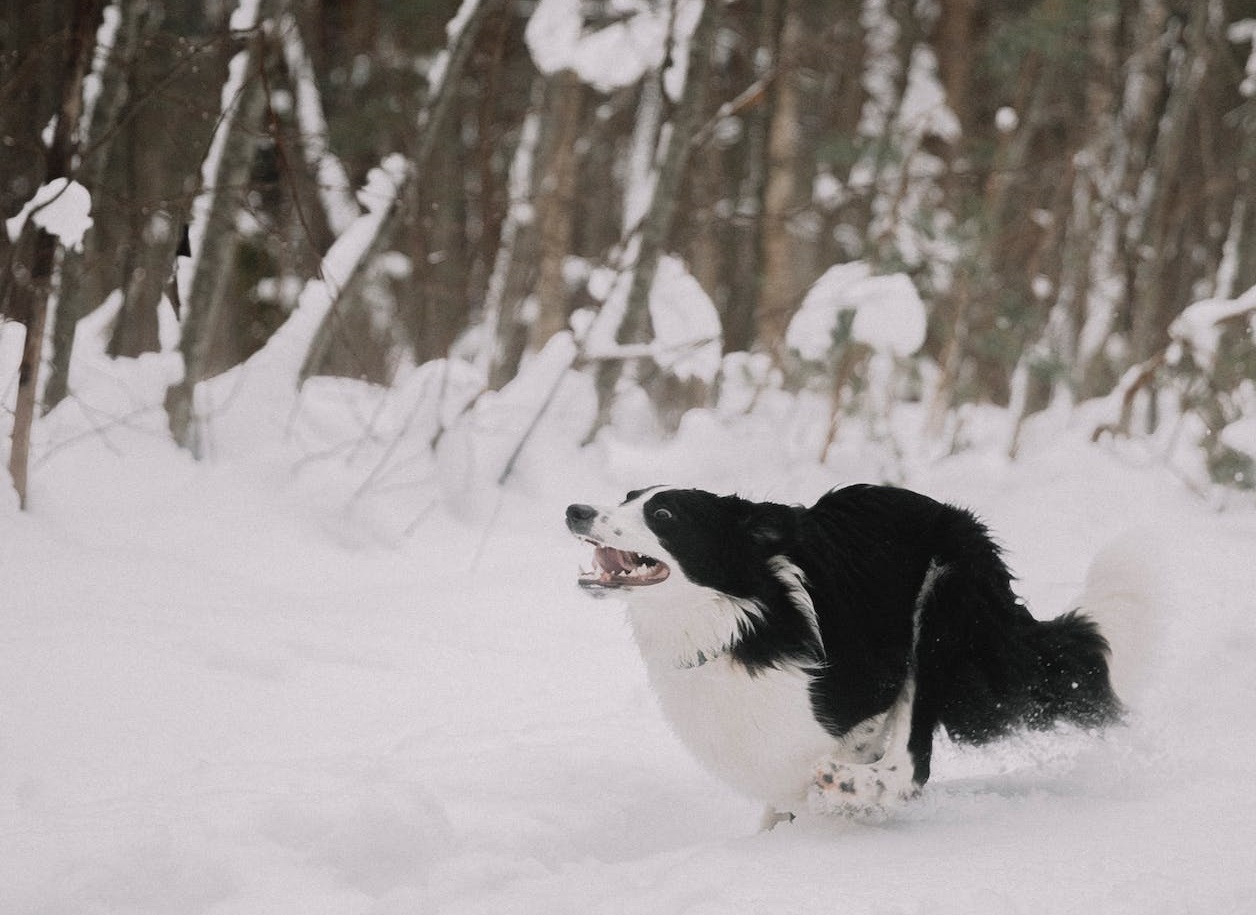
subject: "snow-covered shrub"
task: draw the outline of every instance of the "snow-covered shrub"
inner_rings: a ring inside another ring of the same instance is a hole
[[[1166,354],[1167,369],[1180,387],[1182,412],[1196,415],[1203,422],[1199,443],[1211,481],[1243,489],[1256,489],[1256,301],[1256,290],[1234,300],[1205,300],[1191,305],[1175,320],[1169,331],[1173,340]]]
[[[886,420],[894,403],[903,399],[902,382],[911,375],[911,359],[924,343],[927,323],[925,307],[911,280],[905,274],[876,275],[866,262],[854,262],[831,267],[810,287],[786,332],[786,346],[799,358],[798,383],[803,386],[825,386],[831,391],[832,405],[830,429],[824,449],[826,453],[834,439],[840,416],[845,412],[862,412],[873,425]]]
[[[1169,327],[1170,342],[1162,351],[1127,371],[1112,398],[1120,404],[1119,418],[1096,429],[1095,438],[1107,432],[1122,435],[1138,434],[1165,441],[1165,456],[1198,463],[1200,476],[1212,483],[1247,490],[1256,489],[1256,287],[1236,299],[1205,299],[1188,306]],[[1144,421],[1140,428],[1134,428],[1134,417],[1141,410]]]

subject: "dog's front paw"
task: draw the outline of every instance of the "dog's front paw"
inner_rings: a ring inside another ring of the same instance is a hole
[[[918,788],[901,766],[881,763],[855,764],[834,760],[825,760],[817,766],[808,796],[809,806],[813,812],[876,820],[887,818],[892,811],[918,794]]]

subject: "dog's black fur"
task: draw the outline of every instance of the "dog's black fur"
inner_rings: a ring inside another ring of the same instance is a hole
[[[788,662],[809,669],[811,710],[822,727],[837,738],[891,706],[909,676],[915,679],[908,746],[917,787],[929,778],[933,735],[940,724],[957,741],[983,742],[1022,727],[1045,728],[1062,721],[1089,727],[1114,722],[1122,708],[1109,683],[1106,642],[1093,621],[1075,611],[1046,622],[1035,620],[1013,590],[1011,574],[985,526],[969,512],[901,488],[855,485],[831,491],[810,508],[756,502],[694,490],[659,489],[641,505],[645,523],[691,582],[758,605],[762,610],[727,651],[752,674]],[[801,571],[815,620],[770,565],[773,557],[784,557]],[[580,535],[580,508],[568,510],[569,527]]]

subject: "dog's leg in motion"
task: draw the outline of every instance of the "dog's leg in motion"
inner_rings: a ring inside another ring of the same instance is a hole
[[[816,770],[808,801],[813,811],[867,817],[885,816],[890,809],[914,798],[928,779],[930,772],[933,731],[937,725],[935,661],[927,652],[924,658],[918,657],[921,629],[942,598],[940,586],[944,585],[946,566],[931,563],[922,581],[913,612],[913,630],[906,676],[898,696],[882,722],[880,743],[884,750],[879,759],[866,763],[852,760],[839,754],[821,761]],[[922,677],[925,689],[919,688]]]
[[[853,762],[839,755],[825,758],[817,765],[809,795],[809,805],[813,812],[875,818],[886,815],[890,809],[908,801],[918,793],[923,781],[916,781],[916,766],[909,748],[916,688],[914,677],[909,676],[883,724],[884,754],[872,763]]]

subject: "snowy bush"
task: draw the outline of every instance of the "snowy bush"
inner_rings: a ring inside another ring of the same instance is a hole
[[[1203,299],[1186,308],[1169,328],[1170,344],[1146,362],[1129,370],[1111,399],[1119,405],[1118,418],[1099,427],[1095,437],[1107,432],[1143,436],[1161,442],[1167,459],[1199,468],[1197,486],[1213,483],[1245,490],[1256,489],[1256,330],[1256,287],[1236,299]]]

